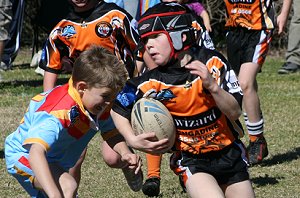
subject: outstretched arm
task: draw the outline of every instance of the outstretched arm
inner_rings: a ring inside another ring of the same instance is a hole
[[[52,73],[45,71],[44,76],[43,85],[44,91],[46,91],[50,90],[54,88],[57,80],[57,74],[53,73]]]
[[[205,27],[208,32],[212,32],[211,24],[210,23],[210,19],[208,14],[206,10],[203,10],[201,14],[202,15],[200,15],[203,20],[203,22]]]
[[[124,139],[120,134],[118,134],[106,140],[107,144],[115,151],[121,156],[121,161],[125,162],[124,163],[124,165],[128,166],[131,169],[135,169],[135,173],[137,174],[139,170],[140,170],[142,165],[142,161],[140,157],[132,152],[133,151],[129,148]],[[113,129],[116,130],[118,129]]]
[[[34,186],[39,189],[43,189],[48,196],[49,197],[62,197],[62,196],[52,176],[45,154],[46,152],[44,147],[39,144],[35,143],[31,146],[29,154],[29,162],[32,169],[35,175]]]
[[[277,17],[278,34],[281,34],[283,32],[285,25],[286,25],[290,10],[292,2],[292,0],[283,0],[283,3],[282,8],[280,13]]]

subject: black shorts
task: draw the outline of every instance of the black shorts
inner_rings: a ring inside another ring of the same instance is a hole
[[[242,142],[238,141],[226,147],[220,151],[213,151],[208,153],[196,155],[184,152],[178,153],[174,153],[171,157],[171,161],[170,165],[172,170],[178,175],[180,176],[181,183],[184,187],[188,177],[194,174],[199,173],[207,173],[211,175],[215,178],[219,185],[228,185],[242,181],[249,180],[248,163],[246,154],[246,150]]]
[[[233,28],[229,29],[226,35],[227,45],[227,58],[237,75],[239,74],[240,66],[244,63],[250,62],[258,64],[261,68],[264,62],[272,39],[273,31],[271,30],[249,30],[245,28]]]

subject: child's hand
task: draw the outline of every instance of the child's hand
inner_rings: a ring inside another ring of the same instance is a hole
[[[131,139],[129,143],[131,147],[132,147],[138,150],[149,153],[156,154],[165,152],[168,147],[169,141],[168,139],[157,140],[156,136],[154,132],[148,132],[150,133],[146,133],[140,134],[134,137],[134,139]]]
[[[194,61],[193,61],[189,64],[184,67],[188,69],[189,69],[191,74],[193,74],[197,75],[201,78],[203,87],[207,89],[208,91],[212,92],[216,91],[217,88],[218,90],[218,86],[215,80],[212,76],[210,72],[208,70],[207,66],[201,62],[197,60],[196,60]]]
[[[284,29],[285,26],[287,22],[287,18],[284,14],[280,14],[280,16],[279,14],[277,18],[276,22],[277,20],[278,33],[279,35],[283,33]]]
[[[142,164],[142,159],[137,155],[133,153],[126,153],[121,156],[121,160],[126,163],[128,164],[128,168],[133,170],[134,168],[135,170],[135,174],[136,174],[141,170]]]

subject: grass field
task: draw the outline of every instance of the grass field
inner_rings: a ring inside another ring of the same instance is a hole
[[[288,75],[278,75],[277,70],[283,64],[283,59],[269,56],[263,68],[263,72],[258,76],[259,86],[259,91],[262,107],[264,113],[266,137],[269,145],[269,155],[262,165],[253,167],[249,169],[257,198],[293,198],[300,197],[300,132],[299,128],[300,118],[300,73]],[[42,90],[42,77],[34,73],[34,68],[29,68],[28,64],[30,60],[30,52],[22,50],[15,63],[17,66],[12,70],[1,73],[3,81],[0,84],[0,124],[1,128],[0,139],[0,197],[28,197],[17,182],[7,173],[5,166],[5,160],[3,154],[3,146],[5,137],[10,133],[15,130],[27,107],[30,98]],[[108,198],[135,198],[144,197],[143,192],[131,192],[124,179],[120,170],[110,168],[105,165],[102,159],[100,150],[101,138],[99,135],[94,138],[90,144],[87,156],[83,166],[82,181],[79,190],[79,194],[81,198],[93,197]],[[162,168],[161,193],[160,197],[173,198],[184,198],[188,196],[182,193],[177,177],[168,169],[168,153],[163,157]],[[247,136],[243,140],[247,143]],[[143,168],[146,173],[146,165]],[[61,79],[61,83],[66,79]],[[143,153],[140,154],[144,157]]]

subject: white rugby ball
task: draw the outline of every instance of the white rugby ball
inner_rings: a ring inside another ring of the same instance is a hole
[[[175,141],[175,127],[173,119],[170,113],[166,107],[160,102],[154,99],[150,98],[141,98],[134,104],[131,115],[131,124],[136,136],[137,135],[147,132],[155,132],[156,136],[159,140],[161,139],[168,138],[170,143],[168,150],[172,147]]]

